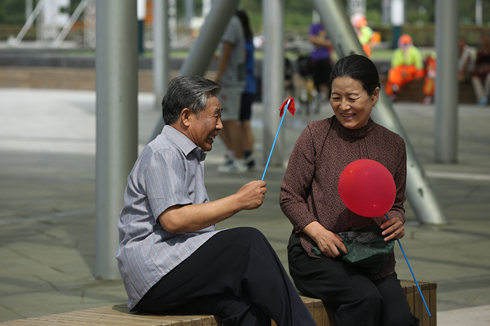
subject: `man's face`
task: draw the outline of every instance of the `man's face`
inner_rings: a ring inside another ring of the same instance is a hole
[[[191,140],[205,152],[211,150],[214,139],[218,134],[221,129],[222,131],[223,125],[221,119],[221,112],[222,110],[220,100],[216,97],[208,97],[205,109],[197,115],[192,113],[190,119],[191,123],[188,130],[188,135]]]

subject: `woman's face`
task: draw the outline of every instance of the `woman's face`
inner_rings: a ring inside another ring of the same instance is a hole
[[[372,109],[378,99],[379,93],[379,87],[376,88],[372,95],[368,95],[367,91],[363,87],[361,82],[352,78],[344,76],[335,78],[332,83],[332,88],[330,100],[330,105],[335,113],[336,117],[343,126],[349,129],[358,129],[366,125],[367,125]]]

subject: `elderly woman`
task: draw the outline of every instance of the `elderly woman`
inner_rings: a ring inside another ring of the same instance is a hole
[[[370,226],[379,226],[381,236],[386,242],[404,237],[404,210],[406,175],[406,154],[404,141],[400,136],[375,123],[369,116],[379,97],[380,87],[378,71],[372,61],[362,55],[350,55],[339,60],[334,66],[329,83],[330,103],[335,115],[326,119],[309,123],[296,142],[281,187],[280,206],[293,225],[294,229],[289,241],[288,254],[290,273],[297,287],[303,294],[322,299],[326,306],[335,312],[336,326],[357,325],[418,325],[418,321],[411,313],[395,271],[395,261],[393,252],[374,275],[339,259],[348,251],[338,233]],[[382,163],[393,175],[396,185],[396,196],[394,204],[388,214],[389,218],[367,218],[357,215],[346,208],[339,195],[337,186],[340,174],[347,165],[358,159],[371,159]]]

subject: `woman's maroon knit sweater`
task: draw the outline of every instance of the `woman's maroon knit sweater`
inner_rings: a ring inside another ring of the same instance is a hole
[[[311,252],[312,247],[316,245],[306,234],[302,233],[303,228],[312,222],[317,221],[327,229],[335,233],[375,224],[379,225],[383,222],[378,218],[368,218],[357,215],[346,208],[342,201],[338,192],[338,183],[340,174],[349,163],[359,159],[371,159],[380,162],[392,173],[396,186],[396,197],[393,207],[388,213],[389,217],[398,217],[405,223],[404,209],[406,178],[406,152],[404,140],[395,133],[377,124],[370,119],[367,125],[360,129],[353,130],[343,127],[334,115],[330,118],[309,123],[297,140],[289,160],[288,166],[281,185],[280,204],[282,210],[292,223],[296,233],[300,233],[302,246],[311,257],[317,257]],[[395,259],[393,254],[380,272],[373,279],[384,277],[394,272]]]

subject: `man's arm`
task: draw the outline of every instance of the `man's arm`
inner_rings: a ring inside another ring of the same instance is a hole
[[[164,229],[171,233],[180,233],[197,231],[220,222],[242,210],[247,210],[254,209],[261,206],[265,197],[266,189],[264,181],[251,181],[240,188],[235,194],[213,201],[201,204],[194,204],[181,206],[179,205],[168,208],[158,217],[159,222]]]

